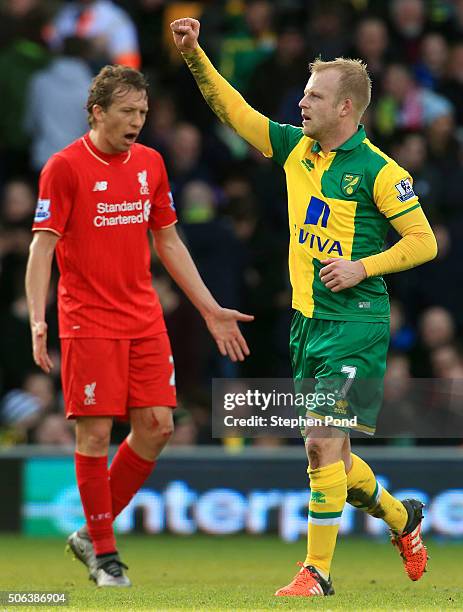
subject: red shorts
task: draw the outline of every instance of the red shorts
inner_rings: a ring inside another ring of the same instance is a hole
[[[128,408],[160,406],[176,407],[175,373],[170,343],[166,332],[152,337],[130,340],[123,339],[119,340],[99,338],[61,338],[62,363],[61,367],[64,398],[67,419],[79,416],[110,416],[128,419]]]

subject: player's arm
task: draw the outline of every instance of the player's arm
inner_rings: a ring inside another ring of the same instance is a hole
[[[436,257],[437,253],[437,243],[433,232],[414,192],[412,179],[406,171],[391,160],[377,175],[374,187],[374,200],[379,210],[399,234],[401,238],[395,245],[381,253],[366,258],[362,260],[367,277],[403,271],[420,265]]]
[[[170,23],[175,43],[180,51],[198,85],[205,100],[220,120],[234,129],[238,134],[269,158],[273,154],[269,131],[269,119],[251,107],[244,99],[216,70],[198,43],[200,24],[197,20],[190,18],[183,18]]]
[[[375,183],[373,196],[376,206],[402,238],[394,245],[383,252],[355,261],[339,259],[328,259],[321,262],[324,266],[320,272],[320,277],[326,287],[335,292],[355,286],[367,277],[382,275],[406,270],[422,264],[436,257],[437,253],[437,244],[434,234],[413,190],[411,177],[397,163],[390,161],[378,174]]]
[[[232,361],[242,361],[250,352],[245,339],[238,326],[238,321],[245,322],[253,321],[254,317],[238,311],[220,307],[202,280],[189,252],[177,233],[175,225],[167,227],[153,231],[155,247],[161,261],[170,275],[202,315],[211,334],[214,338],[221,354],[225,356],[228,355]]]
[[[51,274],[51,270],[55,247],[60,236],[50,231],[36,231],[30,246],[27,266],[25,283],[31,329],[34,361],[44,372],[49,373],[53,365],[47,351],[47,325],[45,319],[46,304]]]
[[[392,226],[401,235],[401,239],[390,248],[380,253],[361,260],[368,277],[403,271],[420,265],[435,258],[437,254],[437,244],[434,234],[422,209],[420,207],[391,221]]]

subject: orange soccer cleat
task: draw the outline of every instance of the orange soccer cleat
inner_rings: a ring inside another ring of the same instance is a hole
[[[313,566],[304,566],[301,562],[297,562],[301,569],[290,584],[276,591],[275,596],[302,596],[306,597],[315,596],[326,596],[335,594],[332,586],[331,579],[325,580]]]
[[[407,524],[403,532],[399,534],[392,532],[391,539],[392,544],[397,547],[402,558],[407,575],[411,580],[416,581],[421,578],[426,569],[428,557],[426,548],[421,538],[421,526],[423,515],[422,511],[424,504],[418,500],[412,499],[406,499],[402,501],[408,513],[408,519]]]

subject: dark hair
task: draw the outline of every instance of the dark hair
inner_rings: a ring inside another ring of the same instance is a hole
[[[115,95],[120,95],[126,93],[131,89],[139,91],[145,91],[148,95],[148,82],[142,73],[130,67],[119,65],[107,65],[101,69],[99,73],[94,78],[90,87],[86,106],[88,114],[88,121],[91,127],[93,124],[93,107],[96,103],[106,111],[112,103]]]

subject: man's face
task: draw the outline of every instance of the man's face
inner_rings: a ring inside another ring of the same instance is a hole
[[[115,91],[112,102],[109,107],[105,110],[98,106],[94,107],[94,119],[95,117],[94,129],[100,133],[107,143],[114,151],[114,153],[127,151],[136,140],[145,122],[148,109],[148,104],[146,92],[130,88],[129,90],[120,92]]]
[[[299,103],[301,110],[303,130],[304,134],[319,141],[327,132],[331,132],[337,128],[340,120],[340,111],[342,104],[337,102],[337,95],[339,84],[339,74],[337,69],[325,69],[324,71],[312,74],[306,86],[303,97]]]

